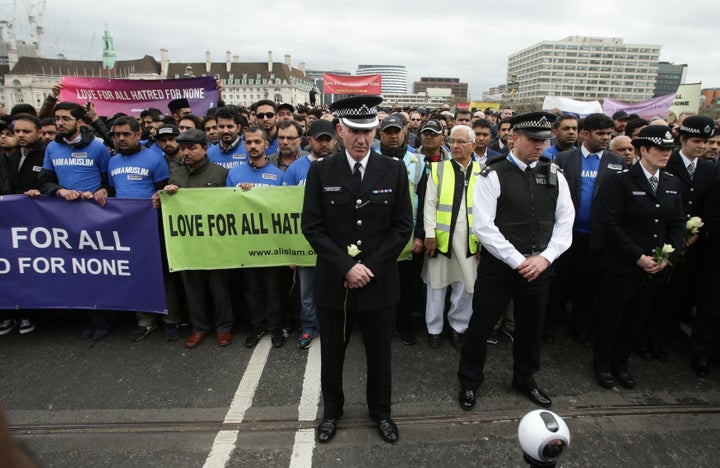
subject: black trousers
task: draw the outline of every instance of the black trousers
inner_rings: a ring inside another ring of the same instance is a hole
[[[321,344],[321,385],[324,403],[324,418],[339,419],[342,415],[344,403],[343,380],[343,368],[346,350],[350,337],[350,332],[355,322],[360,329],[364,343],[367,365],[367,379],[366,396],[370,417],[376,421],[390,416],[391,408],[391,342],[395,327],[395,306],[368,311],[359,312],[328,309],[318,306],[317,311],[319,324],[322,331]]]
[[[482,257],[479,264],[473,299],[473,314],[470,321],[461,355],[458,373],[459,380],[462,388],[475,389],[484,382],[484,370],[487,353],[487,338],[512,298],[515,323],[513,353],[513,382],[522,388],[531,388],[535,386],[533,374],[539,371],[542,330],[548,298],[550,271],[546,269],[536,280],[529,282],[518,273],[503,262],[486,252]]]
[[[652,308],[653,302],[659,290],[667,279],[665,270],[649,278],[643,274],[632,276],[621,275],[615,272],[604,270],[601,281],[600,312],[596,322],[593,343],[594,370],[602,372],[609,372],[613,369],[622,369],[627,366],[630,354]]]
[[[254,333],[277,330],[282,329],[282,310],[283,300],[288,290],[287,285],[283,281],[288,269],[284,267],[256,267],[243,269],[246,288],[246,299],[250,312],[251,326]]]
[[[214,329],[218,332],[229,332],[233,323],[233,315],[231,297],[229,290],[227,270],[187,270],[180,272],[186,292],[189,318],[194,332],[207,333]]]
[[[396,327],[397,331],[412,330],[412,318],[413,310],[419,309],[424,311],[424,307],[418,307],[422,303],[425,296],[422,292],[422,282],[420,278],[423,265],[424,253],[422,252],[418,254],[414,254],[410,260],[402,261],[398,262],[398,267],[400,278],[400,300],[396,308]]]
[[[545,327],[547,331],[555,330],[570,297],[573,301],[573,306],[571,318],[571,328],[574,334],[579,337],[589,336],[598,307],[597,291],[600,278],[599,259],[599,252],[590,251],[590,234],[573,232],[573,239],[570,248],[562,254],[552,266],[555,272],[550,285],[550,295]]]

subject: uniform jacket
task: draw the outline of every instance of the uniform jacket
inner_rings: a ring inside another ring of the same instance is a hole
[[[311,166],[307,178],[302,218],[303,234],[317,253],[316,284],[315,298],[318,306],[342,311],[346,304],[345,275],[357,261],[361,261],[373,272],[374,278],[365,287],[347,291],[347,307],[362,311],[394,306],[399,298],[399,279],[397,265],[397,258],[410,238],[413,227],[412,212],[406,168],[402,161],[380,155],[372,151],[359,189],[355,189],[352,173],[344,152],[329,156],[315,162]],[[347,247],[354,243],[362,252],[354,258],[348,254]]]
[[[21,156],[21,149],[19,148],[10,155],[8,159],[8,169],[10,184],[12,192],[19,194],[31,189],[36,189],[39,187],[38,178],[39,174],[42,170],[45,152],[45,145],[42,141],[38,140],[34,146],[29,150],[26,158],[22,166],[18,169]]]
[[[671,156],[667,166],[664,170],[674,175],[680,182],[684,211],[686,219],[695,216],[702,216],[705,200],[710,189],[717,175],[717,165],[700,157],[696,159],[696,170],[693,178],[691,179],[683,160],[678,151],[675,151]]]
[[[672,263],[680,250],[684,235],[685,228],[679,179],[660,170],[657,194],[653,192],[639,162],[627,171],[609,175],[598,193],[593,214],[593,222],[597,218],[602,234],[603,244],[602,267],[616,273],[631,276],[645,275],[645,271],[635,264],[642,254],[652,256],[652,251],[666,243],[673,246],[676,252],[669,257]]]

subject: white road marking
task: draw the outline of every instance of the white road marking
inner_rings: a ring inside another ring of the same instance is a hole
[[[320,350],[321,345],[319,336],[313,340],[313,345],[308,349],[308,353],[303,383],[303,388],[300,402],[298,407],[299,421],[313,421],[316,419],[321,390],[320,383],[320,371],[321,367]],[[315,428],[301,429],[296,433],[290,464],[290,468],[306,468],[312,466],[312,461],[315,444]]]
[[[320,351],[321,342],[319,336],[313,340],[313,344],[308,350],[308,354],[303,383],[303,389],[298,409],[299,415],[299,421],[314,421],[317,416],[318,407],[321,390],[320,381],[321,366]]]
[[[315,446],[315,431],[314,427],[309,429],[300,429],[296,434],[290,464],[290,468],[307,468],[312,467],[312,459]]]
[[[247,409],[251,406],[255,392],[267,361],[271,345],[270,337],[264,337],[256,346],[231,403],[223,423],[242,423]],[[203,468],[224,468],[229,460],[235,447],[239,430],[223,430],[218,433]]]

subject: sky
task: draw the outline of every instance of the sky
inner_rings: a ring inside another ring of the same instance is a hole
[[[445,1],[333,0],[200,1],[196,0],[124,0],[116,2],[99,2],[95,0],[47,0],[43,18],[45,33],[42,44],[44,56],[54,58],[60,53],[70,60],[101,60],[102,38],[106,23],[113,38],[118,60],[128,60],[150,55],[159,60],[161,47],[168,49],[171,62],[205,62],[205,51],[211,51],[213,62],[224,62],[227,49],[247,62],[266,61],[268,49],[273,51],[274,61],[279,62],[289,53],[294,68],[302,61],[308,69],[342,70],[354,73],[358,64],[406,65],[410,88],[422,76],[454,77],[469,83],[470,98],[479,100],[487,89],[505,82],[508,56],[544,40],[559,40],[569,36],[620,37],[628,44],[661,44],[660,60],[688,65],[685,83],[702,82],[703,88],[720,87],[720,49],[717,45],[717,23],[720,16],[720,3],[715,0],[653,0],[587,2],[582,0]],[[16,37],[31,42],[27,14],[28,4],[37,12],[42,0],[0,0],[0,18],[16,18]]]

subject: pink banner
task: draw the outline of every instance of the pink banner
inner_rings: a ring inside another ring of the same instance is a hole
[[[169,114],[168,103],[175,99],[186,98],[189,102],[193,114],[201,116],[205,115],[208,109],[217,106],[218,92],[214,77],[205,77],[181,79],[157,80],[139,80],[119,79],[85,78],[65,76],[61,81],[63,86],[59,97],[59,101],[69,101],[84,105],[90,101],[94,103],[99,115],[104,116],[111,116],[119,112],[138,117],[142,111],[151,107],[160,109],[164,113]]]
[[[323,76],[323,94],[381,94],[382,82],[382,75],[352,76],[338,75],[326,73]]]
[[[611,116],[616,112],[620,110],[624,110],[629,114],[638,114],[641,118],[648,119],[655,117],[660,117],[664,119],[668,119],[668,109],[672,104],[676,94],[674,93],[644,101],[630,104],[608,98],[603,99],[603,111],[606,115]]]

